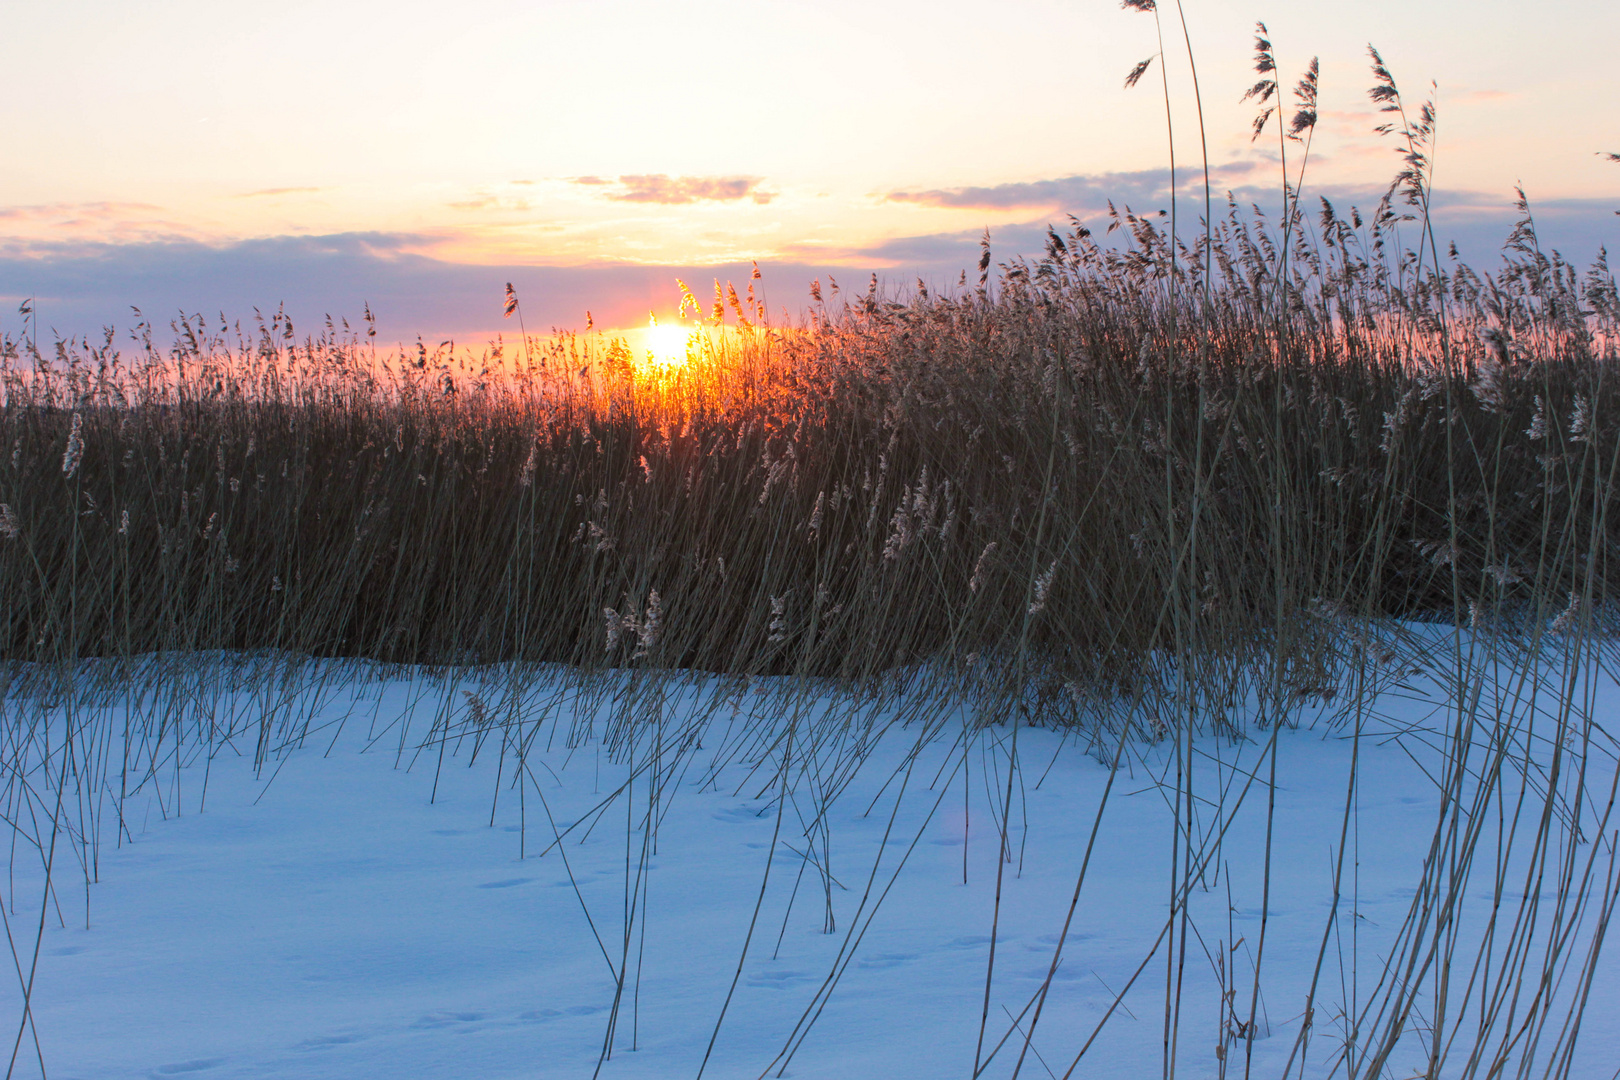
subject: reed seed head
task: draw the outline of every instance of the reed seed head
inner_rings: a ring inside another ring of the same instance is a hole
[[[82,435],[82,416],[77,411],[72,415],[71,428],[62,463],[62,471],[65,477],[72,478],[79,468],[84,447]]]

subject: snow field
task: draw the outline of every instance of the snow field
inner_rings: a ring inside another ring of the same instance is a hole
[[[1011,1076],[1036,1006],[1042,1011],[1020,1076],[1063,1075],[1096,1032],[1074,1076],[1158,1076],[1170,1000],[1180,1076],[1256,1075],[1340,1076],[1347,1019],[1380,999],[1379,975],[1398,947],[1443,810],[1448,692],[1439,677],[1417,676],[1387,690],[1363,713],[1353,813],[1344,815],[1357,722],[1324,706],[1303,712],[1297,726],[1191,739],[1196,873],[1185,926],[1173,919],[1176,742],[1128,739],[1110,788],[1113,740],[1035,728],[1009,725],[974,726],[965,706],[779,697],[765,682],[723,708],[716,686],[660,688],[624,723],[623,696],[592,699],[559,679],[525,688],[522,728],[470,730],[468,688],[400,678],[330,687],[259,769],[251,733],[195,746],[177,773],[159,767],[123,808],[128,835],[102,837],[98,881],[86,887],[59,867],[30,1004],[40,1051],[23,1037],[16,1072],[93,1080],[129,1077],[669,1077],[717,1077],[854,1077],[966,1077],[994,1049],[983,1076]],[[1607,958],[1598,963],[1572,1078],[1607,1077],[1620,1057],[1620,970]],[[1465,980],[1499,890],[1489,865],[1468,879],[1454,923],[1453,980]],[[1432,969],[1391,1061],[1391,1076],[1422,1071],[1434,1004]],[[27,973],[39,874],[14,857],[14,946]],[[1252,1045],[1245,1029],[1261,932],[1272,739],[1277,766],[1265,939]],[[1463,1075],[1484,993],[1477,984],[1441,1075]],[[1522,770],[1481,820],[1480,861],[1515,827],[1492,817],[1524,787]],[[1052,962],[1105,789],[1109,795],[1057,969]],[[997,953],[982,1048],[978,1044],[994,916]],[[1614,759],[1593,752],[1589,786],[1606,791]],[[999,815],[1012,808],[996,913]],[[1499,886],[1511,911],[1526,879],[1518,864]],[[1299,1040],[1314,972],[1318,989],[1309,1042]],[[1612,719],[1616,698],[1605,683],[1591,710]],[[1575,928],[1566,951],[1583,954],[1595,923]],[[1347,828],[1340,900],[1332,898],[1342,828]],[[1574,972],[1552,988],[1560,1002],[1581,991]],[[1526,825],[1539,814],[1533,768]],[[1597,892],[1615,867],[1597,858]]]

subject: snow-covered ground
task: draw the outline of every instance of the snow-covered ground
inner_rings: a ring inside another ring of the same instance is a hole
[[[908,715],[824,696],[805,707],[758,692],[705,714],[697,704],[722,692],[697,689],[638,704],[643,720],[615,726],[613,704],[526,699],[522,776],[515,729],[466,733],[472,701],[462,690],[403,680],[348,684],[327,696],[305,737],[255,768],[252,730],[175,769],[165,757],[124,809],[129,836],[106,823],[95,885],[58,868],[16,1074],[97,1080],[131,1077],[310,1078],[694,1077],[716,1078],[795,1077],[970,1077],[977,1052],[990,1077],[1011,1076],[1036,1009],[1041,1013],[1020,1076],[1063,1076],[1099,1027],[1074,1076],[1160,1076],[1167,999],[1178,1005],[1177,1075],[1225,1075],[1282,1076],[1340,1074],[1347,1015],[1369,1009],[1359,1041],[1378,1026],[1379,976],[1409,913],[1443,812],[1438,785],[1450,715],[1438,680],[1418,676],[1385,692],[1362,717],[1357,792],[1345,817],[1356,719],[1315,708],[1275,735],[1275,805],[1270,805],[1270,730],[1192,740],[1195,884],[1186,923],[1173,920],[1176,742],[1129,742],[1109,788],[1115,742],[1020,725],[1009,799],[1013,724],[965,732],[966,712],[935,704]],[[1464,903],[1439,937],[1456,936],[1449,1015],[1468,1009],[1441,1076],[1463,1075],[1486,984],[1465,985],[1496,891],[1497,814],[1525,785],[1507,766],[1505,803],[1491,803]],[[1620,964],[1600,961],[1570,1077],[1608,1079],[1620,1062]],[[26,858],[17,856],[10,930],[25,980],[40,911]],[[1419,1074],[1434,1013],[1435,964],[1386,1076]],[[1594,748],[1588,785],[1600,813],[1614,761]],[[1555,993],[1567,999],[1591,934],[1589,916],[1566,946],[1576,965]],[[1523,896],[1524,863],[1500,887],[1504,924]],[[998,878],[999,815],[1010,804],[1009,857]],[[1052,965],[1083,863],[1087,871],[1054,974]],[[1268,913],[1261,945],[1268,811],[1272,825]],[[994,974],[980,1041],[993,920],[998,918]],[[1604,848],[1595,863],[1595,893],[1616,872]],[[1592,715],[1616,719],[1616,696],[1603,687]],[[1314,1023],[1307,1043],[1299,1035],[1315,974]],[[16,1033],[21,1000],[14,981],[5,1008]],[[1532,825],[1542,806],[1532,782],[1523,816]],[[1531,952],[1525,997],[1538,985],[1540,953]],[[1542,1037],[1544,1059],[1562,1030],[1556,1019]]]

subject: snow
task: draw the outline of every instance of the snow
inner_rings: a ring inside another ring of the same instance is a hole
[[[31,1001],[41,1051],[23,1037],[16,1074],[72,1078],[694,1077],[714,1035],[704,1077],[751,1079],[783,1068],[788,1077],[969,1077],[975,1059],[998,884],[996,853],[1015,725],[968,730],[969,710],[949,702],[864,704],[827,692],[797,707],[759,682],[734,714],[720,684],[687,686],[650,703],[658,722],[614,726],[614,700],[581,697],[560,674],[525,697],[528,775],[515,787],[517,750],[498,730],[417,745],[471,699],[455,687],[402,676],[342,683],[314,700],[308,732],[255,769],[253,730],[194,756],[178,775],[162,766],[125,808],[129,834],[115,847],[108,825],[94,885],[58,871]],[[1324,1077],[1337,1063],[1345,1002],[1365,1004],[1409,909],[1442,811],[1437,785],[1447,694],[1437,677],[1412,677],[1383,694],[1362,720],[1357,792],[1339,905],[1332,890],[1355,734],[1354,720],[1317,707],[1276,733],[1275,835],[1252,1074],[1277,1077],[1296,1050],[1306,995],[1330,925],[1303,1075]],[[1166,1004],[1166,921],[1171,902],[1175,743],[1127,740],[1068,933],[1021,1076],[1061,1075],[1108,1014],[1075,1076],[1159,1076]],[[1046,982],[1118,744],[1020,724],[984,1052],[989,1053]],[[1192,896],[1181,979],[1178,1075],[1218,1077],[1222,1016],[1247,1018],[1264,885],[1269,730],[1249,728],[1240,740],[1205,733],[1192,741],[1198,830],[1231,819]],[[1620,1058],[1620,969],[1601,960],[1571,1077],[1609,1077]],[[1491,824],[1462,908],[1455,977],[1461,985],[1493,899]],[[37,886],[18,857],[10,929],[25,973],[38,917]],[[983,1075],[1008,1077],[1025,1039],[1014,1031]],[[1424,1045],[1414,1033],[1391,1063],[1418,1073]],[[1593,753],[1592,789],[1606,793],[1613,758]],[[1229,1075],[1240,1075],[1247,1041],[1228,1039]],[[1604,684],[1593,714],[1613,720],[1618,697]],[[1468,1048],[1461,1039],[1442,1075],[1461,1075]],[[816,863],[829,853],[834,884],[825,889]],[[1233,981],[1227,1006],[1217,976],[1224,965]],[[1615,869],[1600,855],[1596,890]],[[1589,920],[1569,948],[1584,956]],[[5,1013],[21,1020],[15,983]],[[495,674],[478,691],[496,702]]]

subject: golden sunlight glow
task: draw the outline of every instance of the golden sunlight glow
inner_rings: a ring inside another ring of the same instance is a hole
[[[660,324],[655,317],[650,317],[648,326],[642,330],[640,348],[636,349],[637,358],[649,366],[658,367],[678,366],[686,363],[697,344],[695,340],[700,331],[698,327],[677,322]]]

